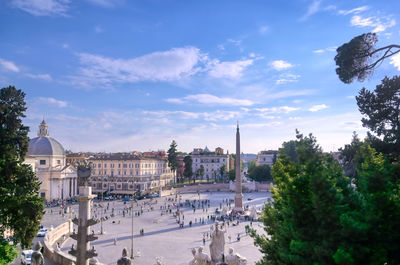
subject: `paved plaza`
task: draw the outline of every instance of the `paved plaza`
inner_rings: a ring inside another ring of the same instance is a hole
[[[161,259],[163,264],[186,264],[192,259],[191,248],[203,246],[203,237],[205,237],[204,251],[209,254],[210,235],[210,229],[214,221],[210,218],[215,212],[216,208],[230,207],[226,199],[233,199],[235,193],[221,192],[206,192],[199,195],[195,193],[181,195],[180,201],[184,206],[179,209],[183,212],[181,219],[182,228],[177,222],[177,218],[172,213],[176,212],[179,196],[171,196],[159,198],[141,200],[134,203],[134,213],[141,212],[140,216],[134,216],[134,247],[135,259],[134,264],[154,264],[157,257]],[[119,201],[102,202],[103,208],[92,206],[92,216],[103,217],[107,216],[108,220],[103,222],[104,235],[100,235],[100,223],[89,228],[100,238],[90,244],[96,247],[98,258],[103,264],[115,264],[121,254],[124,247],[131,249],[131,226],[132,216],[127,208],[131,206],[131,202],[125,202]],[[225,254],[231,246],[237,252],[246,257],[249,264],[253,264],[261,258],[261,254],[258,249],[253,243],[253,239],[245,233],[245,226],[250,225],[250,221],[241,220],[237,226],[235,222],[226,223]],[[47,227],[59,225],[77,212],[77,205],[72,205],[72,214],[60,215],[58,208],[48,208],[42,223]],[[267,192],[257,193],[244,193],[244,206],[255,206],[258,211],[271,195]],[[67,252],[75,242],[70,237],[60,245],[62,251]],[[262,224],[258,222],[252,222],[252,227],[263,233]],[[198,208],[198,199],[202,201],[210,199],[210,207],[206,204]],[[192,202],[196,199],[195,212],[192,207],[184,204],[188,200]],[[115,217],[110,217],[113,211]],[[236,239],[240,234],[240,241]],[[167,211],[169,206],[171,213]],[[139,230],[143,230],[142,235]]]

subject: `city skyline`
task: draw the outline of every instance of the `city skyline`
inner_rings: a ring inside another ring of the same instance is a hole
[[[235,136],[236,120],[240,122],[242,148],[243,153],[256,153],[262,150],[278,149],[282,143],[295,138],[295,128],[306,134],[313,133],[325,151],[334,151],[350,142],[354,130],[363,137],[367,130],[361,126],[361,117],[354,98],[362,87],[373,90],[384,76],[399,75],[400,56],[395,56],[383,63],[369,80],[348,85],[341,83],[335,72],[336,48],[356,36],[368,32],[377,32],[379,39],[378,46],[400,42],[399,14],[394,12],[400,5],[397,1],[360,1],[356,3],[345,1],[312,0],[284,1],[278,3],[226,1],[210,2],[147,1],[142,3],[119,0],[92,0],[80,1],[58,0],[12,0],[0,3],[2,25],[9,25],[0,29],[4,40],[0,44],[0,82],[2,87],[13,85],[25,92],[28,109],[24,123],[30,127],[30,138],[36,137],[39,124],[44,117],[49,127],[50,136],[61,142],[66,150],[102,152],[167,150],[172,140],[177,142],[179,151],[190,152],[197,147],[214,149],[218,146],[231,153],[235,150]]]

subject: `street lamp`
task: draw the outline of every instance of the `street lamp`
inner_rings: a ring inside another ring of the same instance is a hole
[[[133,215],[134,217],[133,208],[133,204],[135,192],[134,176],[132,174],[132,191],[131,208],[131,241],[131,259],[135,258],[134,257],[133,248],[134,230],[134,224],[133,219],[134,221]]]

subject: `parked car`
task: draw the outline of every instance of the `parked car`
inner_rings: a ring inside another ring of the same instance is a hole
[[[34,250],[24,250],[23,252],[22,250],[21,259],[21,264],[28,265],[32,264],[31,263],[31,258],[33,251]]]
[[[129,197],[126,197],[122,198],[122,201],[130,201],[130,198]]]
[[[39,237],[43,237],[47,234],[48,230],[46,229],[40,229],[37,235]]]

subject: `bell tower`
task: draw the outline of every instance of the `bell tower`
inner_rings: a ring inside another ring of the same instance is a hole
[[[43,120],[39,126],[38,138],[39,137],[48,137],[49,135],[48,130],[48,126],[45,121],[44,118]]]

